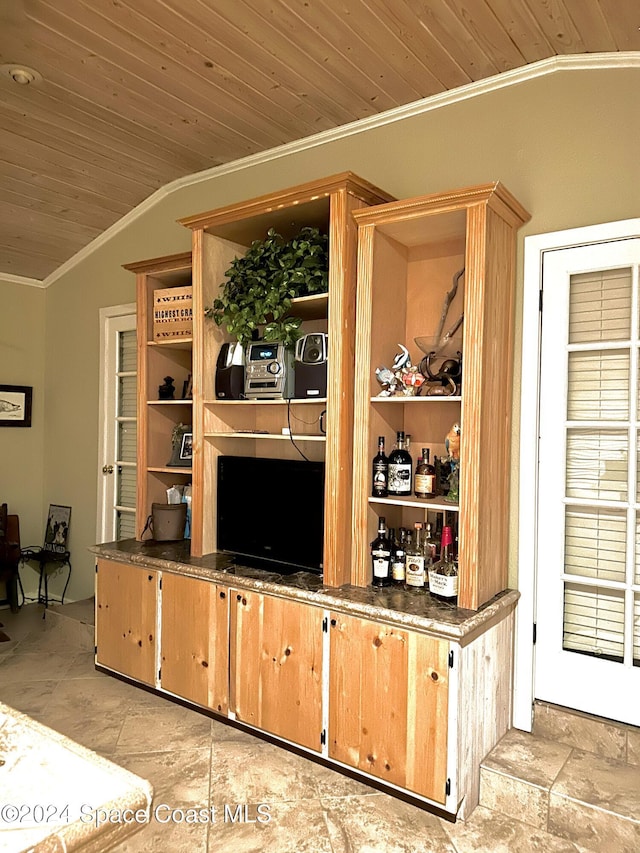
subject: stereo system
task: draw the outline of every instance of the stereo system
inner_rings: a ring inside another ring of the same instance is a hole
[[[326,397],[327,389],[327,373],[328,335],[324,333],[310,333],[299,339],[296,344],[295,357],[295,378],[294,397],[299,398],[305,398]]]
[[[270,342],[260,341],[247,344],[245,351],[245,364],[244,397],[248,399],[285,399],[293,396],[293,360],[291,352],[280,342]]]
[[[295,356],[280,342],[253,341],[244,347],[238,343],[226,343],[222,345],[217,360],[215,380],[215,397],[221,400],[262,399],[305,399],[326,397],[327,377],[328,334],[324,333],[309,333],[296,341]]]

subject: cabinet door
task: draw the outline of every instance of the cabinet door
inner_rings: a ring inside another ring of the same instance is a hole
[[[155,685],[156,651],[156,628],[158,572],[148,569],[108,560],[98,560],[96,580],[96,623],[97,663],[149,685]]]
[[[161,688],[223,714],[228,711],[228,593],[226,589],[206,581],[180,575],[164,573],[162,577],[161,640]]]
[[[322,725],[322,613],[320,609],[297,602],[254,593],[232,591],[231,656],[231,707],[237,719],[319,752]]]
[[[332,614],[330,637],[329,757],[441,803],[446,801],[448,709],[448,642],[351,616]]]

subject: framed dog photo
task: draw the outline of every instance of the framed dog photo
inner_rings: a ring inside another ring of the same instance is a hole
[[[0,426],[15,427],[31,427],[32,396],[32,387],[28,386],[0,385]]]

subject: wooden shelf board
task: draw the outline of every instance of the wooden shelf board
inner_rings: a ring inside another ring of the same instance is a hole
[[[326,319],[328,310],[328,293],[312,294],[307,296],[294,298],[292,301],[291,308],[289,313],[304,320],[321,319]]]
[[[399,395],[392,397],[385,397],[375,396],[370,398],[371,403],[415,403],[448,401],[449,402],[461,402],[461,396],[450,395],[414,396],[405,396]]]
[[[193,404],[193,400],[190,397],[189,399],[167,400],[148,400],[146,405],[157,405],[161,406],[172,405],[187,405],[191,406]]]
[[[319,398],[296,398],[276,400],[205,400],[203,405],[212,406],[244,406],[285,405],[289,404],[293,405],[318,404],[326,404],[326,396]]]
[[[191,350],[192,348],[193,341],[192,337],[181,337],[174,339],[167,339],[158,341],[154,340],[147,341],[147,346],[154,347],[169,348],[187,350]]]
[[[147,472],[152,473],[169,473],[192,474],[192,467],[173,466],[163,466],[161,467],[147,467]]]
[[[322,435],[309,435],[301,434],[287,435],[268,433],[223,431],[225,432],[215,432],[205,433],[205,438],[209,439],[214,438],[237,438],[267,440],[286,440],[324,442],[326,441],[326,436]]]
[[[459,512],[459,507],[458,503],[447,502],[441,497],[426,499],[408,497],[404,498],[398,498],[390,497],[384,498],[368,497],[369,504],[379,504],[403,506],[436,510],[444,510],[454,512]]]

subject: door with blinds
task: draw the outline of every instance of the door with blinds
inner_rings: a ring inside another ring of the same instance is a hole
[[[636,725],[640,724],[640,387],[639,291],[640,239],[632,239],[547,252],[544,256],[541,367],[538,525],[536,599],[535,698]]]
[[[130,313],[119,314],[117,309],[111,309],[117,313],[112,316],[106,308],[107,315],[102,317],[102,405],[99,474],[98,542],[106,542],[135,537],[136,525],[136,426],[137,420],[136,349],[136,319],[129,306],[121,306]]]

